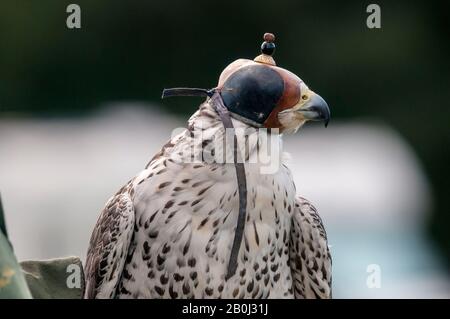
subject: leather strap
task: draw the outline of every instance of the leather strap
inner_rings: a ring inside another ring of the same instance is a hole
[[[177,96],[201,96],[205,97],[209,96],[210,97],[214,94],[215,90],[216,89],[206,90],[208,89],[194,88],[171,88],[169,89],[164,89],[162,94],[162,98]]]
[[[227,135],[227,130],[231,129],[233,133],[233,156],[236,173],[238,187],[239,201],[239,212],[237,220],[237,224],[226,275],[224,280],[227,280],[233,276],[236,272],[238,264],[238,257],[243,238],[245,226],[247,201],[247,188],[245,167],[240,155],[237,138],[231,118],[230,113],[225,106],[221,96],[218,91],[215,89],[208,90],[195,88],[174,88],[172,89],[164,89],[162,96],[162,98],[176,96],[209,96],[211,99],[211,103],[221,119],[222,122],[225,129],[225,138]]]
[[[219,93],[216,93],[212,96],[211,101],[213,106],[216,110],[220,117],[224,126],[225,130],[229,129],[233,130],[233,137],[234,141],[233,146],[233,155],[238,187],[239,201],[239,214],[237,220],[237,224],[229,261],[228,266],[228,270],[225,279],[226,281],[236,273],[238,263],[237,261],[244,233],[245,226],[247,199],[247,188],[245,167],[240,155],[237,138],[231,118],[228,110],[225,106]]]

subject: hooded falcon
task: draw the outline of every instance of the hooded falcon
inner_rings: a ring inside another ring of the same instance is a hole
[[[276,65],[272,56],[275,49],[273,34],[266,33],[261,48],[261,54],[253,60],[239,59],[227,66],[220,76],[218,85],[211,90],[183,88],[167,89],[162,96],[205,96],[205,100],[188,121],[188,128],[168,141],[145,168],[109,199],[94,228],[87,253],[85,298],[331,298],[331,258],[328,247],[326,233],[317,211],[309,201],[296,194],[296,188],[282,149],[282,135],[295,132],[307,121],[329,121],[330,113],[327,103],[294,74]]]

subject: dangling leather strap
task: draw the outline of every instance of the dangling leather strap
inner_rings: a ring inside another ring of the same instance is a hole
[[[219,115],[226,130],[231,128],[233,131],[233,137],[234,141],[233,146],[233,155],[238,187],[239,199],[239,212],[235,234],[228,266],[228,270],[225,279],[227,280],[235,274],[237,269],[238,264],[237,260],[244,233],[246,215],[247,197],[247,189],[245,167],[241,158],[237,138],[231,118],[230,114],[225,106],[219,93],[216,93],[212,96],[211,101],[213,106]]]
[[[164,89],[162,94],[162,98],[170,97],[175,96],[202,96],[206,97],[207,96],[211,97],[214,93],[215,89],[208,90],[199,88],[172,88],[168,89]]]
[[[231,129],[233,132],[233,155],[238,187],[239,199],[239,212],[235,234],[233,242],[225,280],[227,280],[233,276],[236,272],[238,264],[238,257],[244,233],[246,216],[247,198],[247,188],[245,167],[240,155],[237,138],[229,111],[224,104],[221,96],[217,90],[215,89],[208,90],[195,88],[174,88],[172,89],[164,89],[162,98],[176,96],[209,96],[211,99],[211,103],[221,119],[222,122],[225,129],[225,137],[227,137],[227,129]]]

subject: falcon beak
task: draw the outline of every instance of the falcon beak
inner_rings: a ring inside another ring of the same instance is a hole
[[[330,119],[330,110],[325,100],[319,95],[312,91],[310,91],[311,93],[308,100],[297,110],[302,116],[304,119],[314,121],[324,121],[326,128]]]

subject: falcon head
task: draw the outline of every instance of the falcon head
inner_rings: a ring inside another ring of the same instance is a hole
[[[219,82],[216,89],[219,91],[225,105],[232,116],[252,126],[273,129],[279,129],[280,133],[296,132],[306,121],[324,121],[326,127],[330,118],[330,111],[328,105],[322,97],[310,89],[298,76],[287,70],[276,66],[272,56],[275,48],[273,34],[265,34],[261,50],[262,54],[258,56],[253,60],[239,59],[228,65],[220,75]]]
[[[253,127],[268,128],[274,133],[276,128],[281,133],[296,132],[306,121],[324,121],[326,127],[330,118],[330,110],[324,99],[310,89],[298,76],[287,70],[276,66],[275,62],[272,57],[275,47],[273,34],[266,33],[261,48],[261,54],[253,60],[239,59],[228,65],[221,73],[217,86],[210,90],[195,88],[182,88],[164,89],[162,98],[173,96],[211,96],[219,94],[224,106],[228,109],[231,116]]]
[[[330,110],[325,100],[320,95],[309,89],[307,85],[302,82],[300,85],[300,89],[301,95],[299,101],[294,106],[283,109],[276,114],[281,130],[286,133],[290,132],[294,133],[307,121],[324,121],[326,128],[330,118]]]

